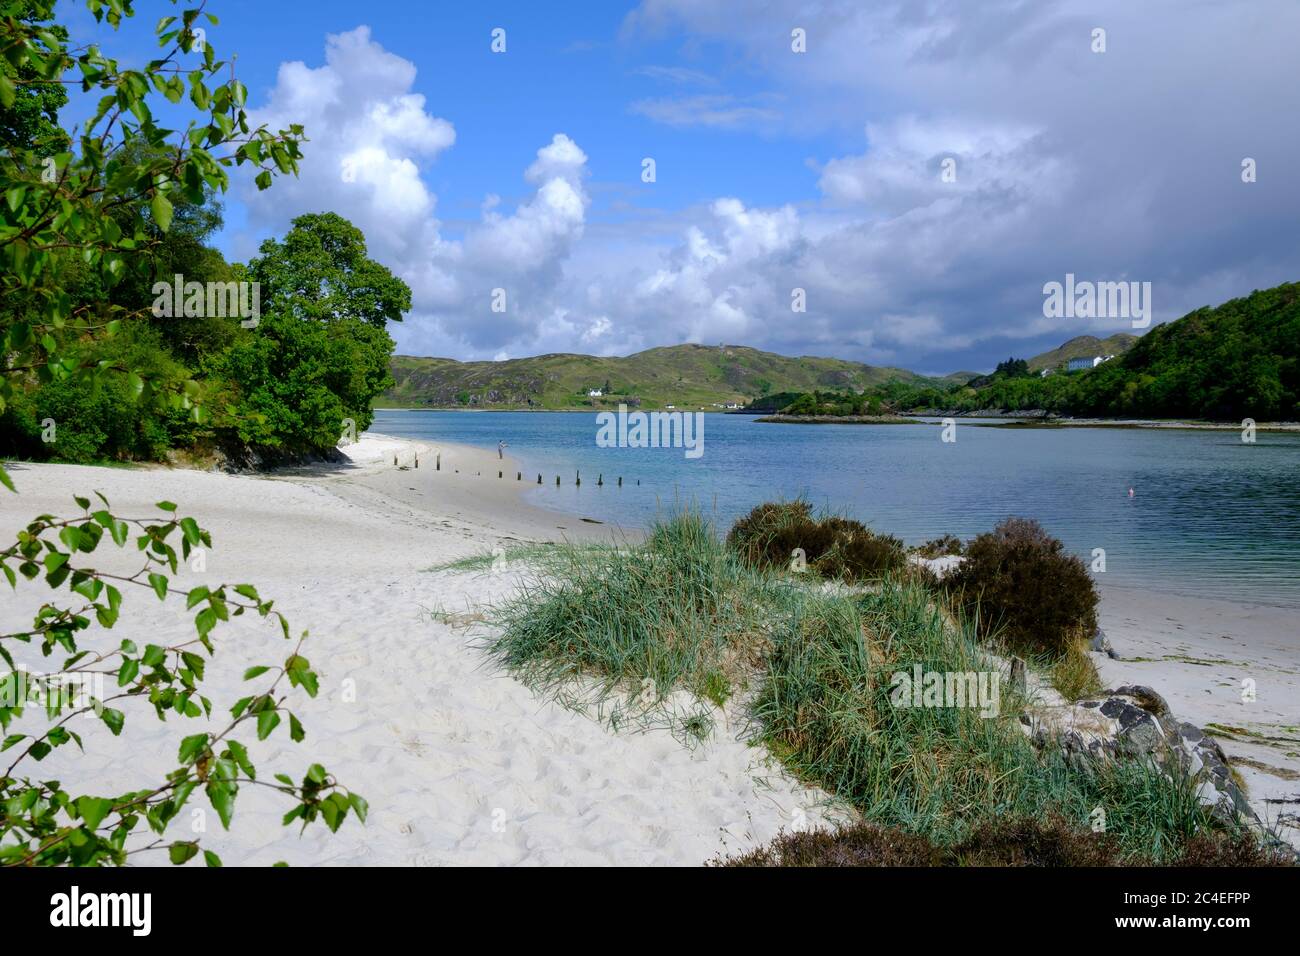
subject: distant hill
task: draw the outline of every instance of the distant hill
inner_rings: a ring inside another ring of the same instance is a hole
[[[892,387],[891,400],[897,409],[940,409],[959,413],[986,410],[1046,412],[1071,417],[1136,418],[1241,422],[1248,417],[1260,422],[1300,420],[1300,283],[1288,283],[1214,306],[1200,308],[1178,319],[1155,326],[1138,339],[1122,334],[1103,340],[1083,336],[1028,362],[1039,369],[1067,357],[1124,352],[1112,361],[1073,373],[1047,376],[992,374],[938,394],[934,388]]]
[[[805,356],[790,357],[741,346],[684,345],[650,349],[627,357],[606,357],[561,353],[501,361],[462,362],[446,358],[393,356],[391,366],[396,385],[375,401],[376,407],[431,408],[526,408],[555,409],[614,406],[621,402],[656,409],[671,404],[683,409],[748,402],[768,393],[818,389],[863,389],[895,379],[920,382],[928,380],[909,371],[837,359]],[[597,399],[587,396],[595,388],[605,393]]]
[[[1030,370],[1037,371],[1047,368],[1053,368],[1071,359],[1096,356],[1121,355],[1130,349],[1139,337],[1128,333],[1118,333],[1105,339],[1099,339],[1093,336],[1078,336],[1069,340],[1057,348],[1028,359]]]

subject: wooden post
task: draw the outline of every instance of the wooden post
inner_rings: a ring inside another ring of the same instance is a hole
[[[559,487],[561,483],[560,478],[557,474],[556,479],[556,487]]]
[[[503,473],[500,469],[498,472],[498,477],[500,480],[503,476]]]
[[[1010,678],[1013,689],[1022,693],[1025,691],[1026,684],[1025,661],[1018,657],[1013,656],[1011,662],[1011,667]]]
[[[517,472],[517,481],[521,481],[522,479],[522,474],[521,472]]]
[[[416,453],[414,457],[414,466],[417,470],[419,466],[418,456],[418,453]]]
[[[436,456],[435,470],[440,472],[440,461],[441,457],[439,452]]]
[[[622,486],[622,482],[623,480],[621,476],[619,476],[617,482],[617,486],[620,487]]]
[[[394,466],[398,466],[398,458],[396,454],[395,453],[393,462]]]
[[[575,472],[575,486],[580,486],[581,484],[580,472]]]
[[[539,472],[537,479],[537,484],[540,485],[542,484],[542,477],[540,473]]]

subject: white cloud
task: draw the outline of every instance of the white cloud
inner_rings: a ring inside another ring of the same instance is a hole
[[[265,194],[247,185],[244,195],[253,228],[281,236],[295,215],[334,210],[364,231],[371,254],[412,285],[413,309],[405,324],[391,330],[408,350],[490,354],[511,341],[533,338],[554,307],[552,296],[572,244],[582,236],[589,199],[586,191],[587,155],[563,132],[541,147],[523,177],[536,191],[511,212],[503,211],[500,196],[491,193],[482,200],[481,217],[458,238],[445,236],[435,215],[437,198],[422,179],[423,167],[456,142],[453,124],[428,112],[424,96],[413,92],[415,65],[387,51],[362,27],[326,38],[324,65],[312,69],[301,62],[283,63],[267,104],[251,112],[251,119],[275,129],[302,122],[308,139],[299,178],[282,178]],[[576,325],[576,334],[604,336],[609,324]],[[506,313],[490,311],[494,289],[505,289]]]
[[[324,66],[285,63],[260,120],[306,123],[304,176],[250,200],[253,225],[281,232],[297,212],[335,209],[361,226],[377,256],[412,284],[416,309],[396,333],[402,350],[472,357],[568,350],[612,353],[683,341],[735,341],[792,353],[837,353],[904,364],[984,367],[1023,344],[1047,347],[1083,331],[1106,334],[1123,328],[1043,319],[1041,287],[1064,274],[1154,282],[1157,320],[1291,278],[1300,255],[1300,183],[1286,171],[1287,157],[1300,155],[1300,131],[1283,122],[1300,71],[1287,43],[1300,27],[1300,6],[1281,0],[1255,0],[1264,12],[1247,19],[1236,2],[1015,0],[852,3],[777,0],[756,6],[739,0],[645,0],[624,28],[625,43],[650,30],[710,53],[721,77],[746,83],[742,92],[684,65],[646,66],[636,72],[678,88],[630,104],[632,113],[691,133],[706,171],[710,139],[717,131],[756,130],[768,136],[831,132],[838,148],[810,161],[817,191],[812,201],[759,203],[728,185],[689,207],[639,217],[591,216],[588,155],[563,132],[543,144],[522,176],[531,192],[518,204],[503,203],[514,183],[481,198],[480,218],[457,236],[444,235],[423,173],[457,137],[413,89],[415,65],[386,51],[362,28],[327,39]],[[772,167],[772,181],[807,191],[815,185],[803,168]],[[1243,187],[1237,168],[1247,154],[1260,160],[1261,182]],[[793,24],[807,29],[808,54],[794,55],[784,40]],[[1102,22],[1110,34],[1107,54],[1089,52],[1090,29]],[[509,312],[499,316],[488,309],[492,288],[507,289]],[[791,313],[791,289],[806,289],[808,313]],[[1206,74],[1205,50],[1232,69]],[[956,160],[954,183],[940,177],[946,158]]]

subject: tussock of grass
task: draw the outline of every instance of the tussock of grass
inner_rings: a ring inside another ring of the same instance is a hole
[[[496,612],[502,634],[488,650],[530,687],[549,689],[567,702],[605,702],[617,695],[631,695],[643,710],[662,703],[678,687],[718,705],[726,701],[752,674],[769,644],[773,583],[749,572],[719,540],[704,518],[690,512],[656,525],[643,545],[625,550],[565,548],[549,556],[545,571]],[[584,687],[573,679],[584,678],[596,685]]]
[[[466,572],[490,571],[494,562],[501,561],[505,563],[523,563],[536,566],[545,564],[548,560],[564,554],[576,547],[593,550],[606,550],[608,546],[588,544],[579,546],[548,542],[529,543],[516,545],[493,552],[484,552],[425,568],[425,572],[441,572],[445,571]]]
[[[1087,639],[1080,634],[1070,640],[1064,653],[1048,666],[1048,675],[1052,686],[1068,700],[1072,701],[1097,695],[1104,689],[1098,673],[1089,653]]]
[[[1116,859],[1172,860],[1192,836],[1216,827],[1187,780],[1170,778],[1151,765],[1069,763],[1057,751],[1038,752],[1017,725],[1020,704],[1003,673],[999,675],[998,716],[981,717],[979,707],[898,707],[890,700],[895,672],[981,672],[999,666],[979,645],[975,628],[953,618],[942,601],[913,577],[886,578],[866,591],[829,591],[779,571],[758,569],[720,541],[705,519],[688,511],[656,524],[643,544],[620,550],[558,549],[494,618],[501,631],[488,650],[527,684],[569,704],[596,705],[616,723],[656,713],[693,737],[709,732],[708,700],[719,704],[743,688],[752,733],[796,775],[854,806],[867,823],[923,836],[938,848],[953,848],[999,819],[1042,819],[1054,812],[1086,834],[1097,807],[1102,808]],[[699,709],[683,711],[678,690],[701,701]]]

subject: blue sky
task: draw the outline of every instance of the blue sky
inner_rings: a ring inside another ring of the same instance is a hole
[[[1042,286],[1071,272],[1086,280],[1151,282],[1156,321],[1297,277],[1300,133],[1294,121],[1299,71],[1289,41],[1300,27],[1300,6],[1289,0],[1040,0],[879,0],[875,3],[713,0],[525,3],[276,3],[216,0],[210,38],[222,58],[235,50],[256,120],[307,125],[303,176],[258,195],[240,180],[228,196],[222,251],[241,260],[304,211],[337,210],[365,230],[373,254],[413,285],[415,308],[394,334],[402,352],[488,359],[563,350],[616,354],[685,341],[742,343],[791,354],[833,355],[933,372],[987,368],[1008,355],[1032,355],[1075,335],[1133,331],[1127,318],[1051,319],[1042,314]],[[171,5],[139,1],[137,21],[114,38],[89,23],[79,3],[65,3],[78,31],[101,38],[124,61],[149,56],[148,29]],[[510,296],[506,315],[491,313],[488,298],[499,287]],[[1239,166],[1248,156],[1258,164],[1258,181],[1243,184]],[[506,53],[491,52],[492,29],[506,30]],[[640,181],[645,157],[656,161],[656,182]],[[789,308],[795,288],[805,290],[807,313]],[[807,52],[790,48],[794,29],[805,31]]]

